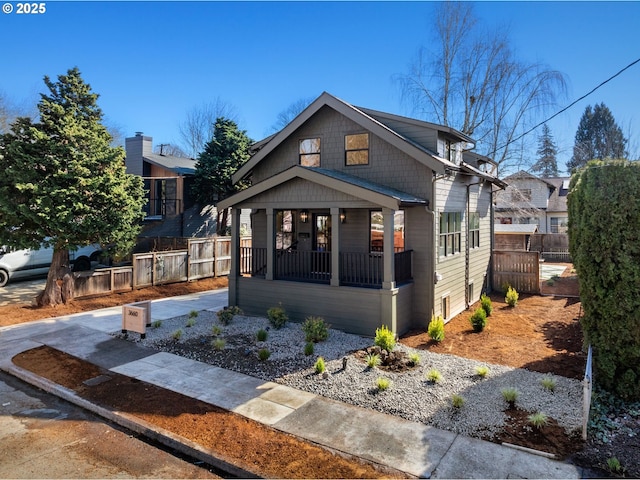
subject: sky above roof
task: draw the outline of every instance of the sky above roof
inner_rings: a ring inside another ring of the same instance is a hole
[[[37,103],[39,93],[45,91],[43,75],[54,78],[76,65],[100,97],[99,102],[108,123],[117,125],[127,137],[140,130],[153,138],[154,143],[180,143],[179,125],[192,108],[218,98],[236,108],[240,127],[255,141],[269,135],[279,113],[301,98],[313,98],[326,91],[354,105],[412,117],[411,107],[402,102],[400,87],[393,77],[407,73],[421,46],[428,46],[432,38],[436,2],[202,2],[148,1],[139,2],[47,1],[44,14],[17,14],[18,2],[8,1],[13,12],[0,14],[0,40],[3,50],[0,60],[0,91],[16,102]],[[504,2],[475,2],[476,15],[487,28],[506,27],[517,58],[531,63],[540,62],[567,75],[569,92],[557,110],[585,94],[640,56],[637,28],[640,21],[640,2]],[[576,129],[586,106],[604,101],[631,142],[632,152],[640,149],[640,62],[548,123],[559,150],[558,161],[561,170],[571,155]]]

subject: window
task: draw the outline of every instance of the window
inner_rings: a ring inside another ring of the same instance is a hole
[[[515,202],[530,201],[531,201],[532,196],[531,191],[531,189],[520,189],[514,188],[511,193],[511,200]]]
[[[476,213],[470,213],[469,218],[469,236],[470,248],[476,248],[480,246],[480,224],[479,213],[475,212]]]
[[[461,251],[461,218],[462,214],[459,212],[444,212],[440,214],[439,256],[444,257],[458,253]]]
[[[300,140],[299,147],[299,163],[301,166],[316,167],[320,167],[320,137],[316,138],[312,138],[308,139]]]
[[[384,228],[382,212],[378,210],[370,211],[370,252],[383,252],[383,244]],[[404,239],[405,235],[404,216],[404,210],[397,210],[394,215],[394,252],[403,252],[405,248],[405,243]]]
[[[276,249],[288,249],[294,246],[295,228],[295,212],[290,210],[280,210],[276,212]]]
[[[550,229],[551,233],[567,233],[567,224],[566,219],[559,217],[551,217],[550,220]]]
[[[347,166],[354,165],[367,165],[369,162],[368,152],[369,154],[369,135],[365,132],[364,134],[346,135],[345,138],[345,162]]]

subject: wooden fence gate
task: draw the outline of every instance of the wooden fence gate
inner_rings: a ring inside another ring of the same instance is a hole
[[[540,279],[539,252],[533,251],[529,252],[523,251],[494,251],[492,263],[493,281],[492,285],[494,290],[503,290],[505,285],[509,285],[516,289],[519,293],[529,293],[540,294]]]

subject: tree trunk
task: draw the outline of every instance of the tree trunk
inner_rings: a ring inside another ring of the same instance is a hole
[[[227,231],[227,225],[228,219],[229,209],[225,209],[221,210],[218,210],[217,215],[217,233],[220,237],[226,235]]]
[[[61,249],[55,248],[54,251],[51,265],[48,274],[45,289],[36,297],[36,304],[41,307],[44,306],[53,306],[66,303],[74,298],[74,279],[71,272],[68,249]]]

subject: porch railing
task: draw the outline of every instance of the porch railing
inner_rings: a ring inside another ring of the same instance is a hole
[[[319,283],[330,283],[331,275],[331,252],[321,251],[276,250],[275,257],[274,279]],[[340,256],[340,285],[373,288],[381,288],[383,280],[383,254],[378,252],[366,253],[348,253],[342,252]],[[266,275],[267,259],[267,248],[241,247],[240,274],[261,277]],[[395,283],[400,284],[409,282],[412,278],[412,250],[395,253]]]

